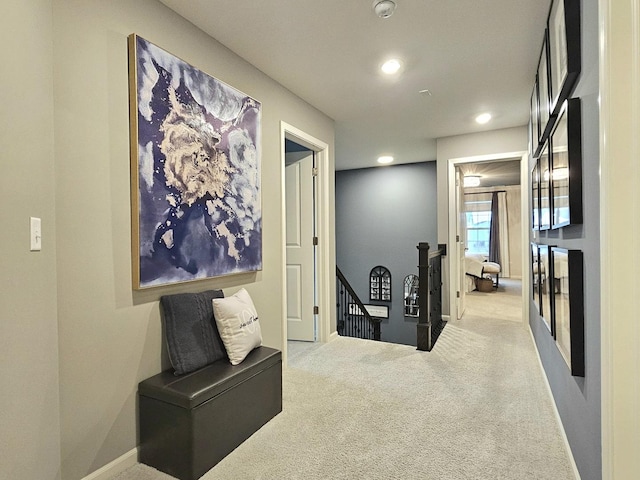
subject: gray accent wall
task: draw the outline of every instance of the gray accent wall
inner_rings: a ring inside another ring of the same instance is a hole
[[[600,166],[599,147],[599,113],[598,94],[599,90],[598,31],[598,4],[596,0],[581,1],[582,67],[578,84],[571,97],[581,97],[582,124],[583,211],[584,215],[583,224],[540,233],[533,239],[539,243],[580,250],[584,252],[584,308],[586,373],[585,377],[572,377],[570,372],[549,332],[543,324],[534,305],[530,304],[530,325],[575,460],[582,480],[597,480],[601,478],[601,370],[600,299],[600,265],[599,170]]]
[[[419,242],[428,242],[433,248],[437,248],[437,209],[436,162],[423,162],[414,164],[341,171],[336,172],[336,252],[337,264],[363,302],[389,306],[389,319],[382,322],[381,331],[383,341],[412,345],[416,345],[416,319],[403,316],[403,284],[405,276],[411,273],[417,274],[418,254],[417,246]],[[377,265],[383,265],[390,270],[392,277],[392,302],[369,302],[368,282],[370,270]]]

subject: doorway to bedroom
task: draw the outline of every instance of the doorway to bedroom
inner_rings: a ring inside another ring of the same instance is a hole
[[[522,322],[525,318],[523,287],[523,280],[528,278],[525,262],[528,218],[523,215],[523,203],[528,201],[527,189],[522,187],[524,177],[522,155],[516,153],[497,157],[478,157],[450,160],[450,171],[456,180],[452,217],[455,221],[455,237],[452,243],[457,246],[455,258],[451,267],[451,278],[457,283],[451,305],[452,319],[458,319],[483,312]]]

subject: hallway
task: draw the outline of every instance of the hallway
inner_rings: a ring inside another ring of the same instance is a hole
[[[520,280],[505,278],[500,278],[498,289],[491,292],[485,293],[476,290],[466,293],[466,308],[463,316],[461,320],[471,320],[475,319],[479,321],[489,318],[496,318],[522,323],[522,284]]]
[[[360,478],[383,479],[535,479],[568,480],[574,477],[529,332],[518,320],[520,305],[518,282],[504,281],[505,293],[470,294],[467,315],[460,321],[449,322],[432,352],[420,352],[409,346],[341,337],[327,344],[290,342],[288,367],[283,374],[283,412],[266,425],[204,476],[203,480],[226,479],[343,479]],[[120,480],[158,480],[171,478],[138,464],[116,478]],[[496,310],[505,317],[498,320]]]

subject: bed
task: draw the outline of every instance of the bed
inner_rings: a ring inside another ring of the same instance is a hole
[[[481,278],[491,278],[493,282],[493,286],[497,289],[499,285],[499,276],[501,269],[500,264],[493,262],[488,262],[486,256],[479,254],[467,254],[465,257],[465,280],[464,284],[465,292],[470,292],[476,289],[476,279]]]

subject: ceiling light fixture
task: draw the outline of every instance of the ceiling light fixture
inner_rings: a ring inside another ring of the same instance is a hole
[[[394,157],[392,156],[380,156],[377,160],[378,163],[383,164],[388,164],[393,162],[394,161]]]
[[[480,178],[482,178],[478,175],[465,175],[463,179],[463,185],[465,188],[472,187],[478,187],[480,184]]]
[[[396,3],[391,0],[374,0],[373,7],[374,11],[378,17],[385,19],[390,17],[394,12],[396,8]]]
[[[390,75],[394,74],[398,72],[401,66],[400,60],[396,59],[391,59],[382,64],[381,69],[383,73]]]
[[[481,124],[485,124],[489,122],[490,121],[492,117],[490,113],[485,113],[478,115],[475,119],[477,123]]]

